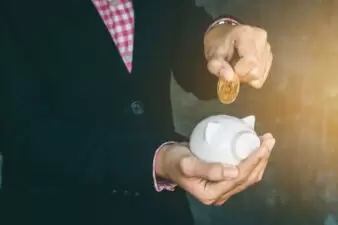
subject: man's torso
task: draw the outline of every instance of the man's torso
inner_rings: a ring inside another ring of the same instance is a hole
[[[171,35],[173,31],[176,11],[173,2],[164,0],[134,1],[135,30],[132,73],[129,73],[100,15],[90,1],[72,0],[64,0],[49,2],[40,0],[32,1],[23,1],[5,3],[6,19],[11,29],[12,40],[16,42],[14,52],[24,58],[25,65],[13,64],[25,79],[39,81],[39,86],[36,91],[40,93],[40,100],[51,115],[75,126],[86,128],[100,128],[115,132],[145,132],[144,129],[166,133],[171,133],[173,129],[171,117],[170,93],[170,51],[173,46]],[[177,210],[177,214],[190,220],[185,201],[176,201],[167,193],[155,201],[150,199],[156,196],[136,198],[127,194],[115,196],[108,193],[100,194],[97,199],[93,193],[86,200],[80,192],[78,197],[61,194],[45,194],[22,195],[14,192],[12,196],[7,196],[12,205],[5,205],[14,209],[10,212],[19,212],[20,216],[15,218],[9,215],[7,222],[25,221],[26,223],[45,224],[77,224],[82,217],[82,224],[129,224],[127,220],[137,222],[158,221],[160,214],[155,218],[150,218],[160,211],[161,201],[171,201],[171,205],[161,210]],[[14,106],[6,115],[16,115]],[[165,221],[170,222],[171,213],[160,216],[168,216]],[[120,219],[125,217],[127,221],[116,221],[118,214]],[[136,204],[140,204],[130,208],[131,214],[127,213],[127,208]],[[135,215],[132,210],[144,208]],[[183,195],[181,191],[176,197],[182,200]],[[112,149],[112,151],[120,151],[128,149]],[[21,93],[29,98],[30,93]],[[19,163],[15,159],[12,163]],[[7,99],[12,102],[16,99]],[[120,207],[116,204],[125,204]],[[16,205],[21,205],[19,210]],[[161,222],[153,224],[164,224]]]
[[[129,129],[129,125],[137,127],[138,121],[144,127],[143,121],[147,121],[147,127],[156,126],[160,121],[162,127],[171,126],[171,109],[169,96],[170,74],[170,58],[171,36],[175,14],[173,4],[166,0],[154,1],[138,1],[134,2],[135,12],[135,33],[133,59],[133,72],[129,74],[113,41],[106,27],[96,9],[90,1],[57,1],[48,6],[45,1],[38,0],[32,2],[8,3],[8,12],[17,46],[29,64],[29,70],[23,71],[34,79],[40,80],[41,95],[45,104],[55,115],[80,126],[104,127],[108,129]],[[161,121],[157,116],[161,114]]]

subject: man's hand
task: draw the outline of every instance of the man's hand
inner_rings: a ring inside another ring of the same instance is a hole
[[[193,156],[187,145],[179,144],[171,145],[160,151],[157,171],[159,171],[159,175],[174,182],[198,199],[198,200],[207,205],[221,205],[232,196],[244,190],[250,186],[261,180],[270,155],[271,151],[275,144],[275,140],[271,134],[267,134],[262,137],[261,146],[239,165],[237,167],[229,165],[225,165],[217,163],[207,163],[200,160]]]
[[[239,25],[235,26],[229,25],[218,25],[210,30],[206,35],[204,42],[205,56],[208,63],[208,68],[211,73],[217,76],[221,76],[228,80],[232,79],[235,72],[239,77],[240,81],[243,83],[247,83],[255,88],[261,88],[268,76],[271,67],[273,56],[271,52],[270,44],[267,41],[267,33],[265,30],[255,27],[244,25]]]

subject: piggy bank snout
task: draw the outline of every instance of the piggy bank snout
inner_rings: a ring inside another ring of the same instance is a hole
[[[254,151],[260,147],[260,140],[256,133],[248,131],[243,131],[245,132],[239,132],[234,139],[232,145],[232,150],[234,155],[238,160],[242,160],[246,158]]]

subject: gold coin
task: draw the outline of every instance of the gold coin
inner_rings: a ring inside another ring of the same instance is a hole
[[[229,104],[233,103],[236,99],[239,93],[240,86],[240,82],[238,77],[239,76],[235,75],[232,81],[228,81],[223,78],[220,78],[217,85],[217,91],[218,97],[220,102],[224,104]]]

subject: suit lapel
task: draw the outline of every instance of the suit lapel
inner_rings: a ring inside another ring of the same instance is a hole
[[[158,60],[168,53],[162,52],[164,45],[168,44],[167,38],[169,38],[168,33],[169,32],[168,27],[170,8],[167,0],[134,0],[135,31],[134,42],[133,66],[133,70],[135,74],[135,79],[140,79],[153,69],[155,60]],[[142,74],[137,73],[142,70]]]
[[[89,0],[84,2],[89,2],[88,7],[88,14],[91,18],[91,23],[88,24],[88,27],[90,38],[96,42],[96,47],[98,47],[104,58],[107,59],[107,66],[119,68],[119,71],[127,72],[127,70],[116,46],[110,34],[101,17],[97,11],[94,5]],[[122,74],[125,75],[125,73]]]

